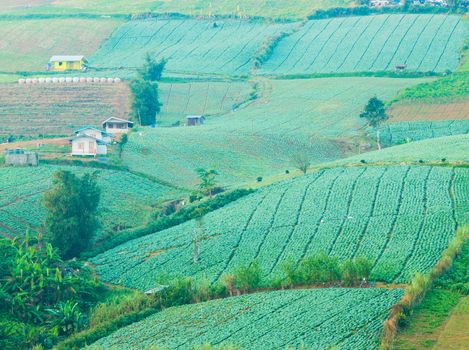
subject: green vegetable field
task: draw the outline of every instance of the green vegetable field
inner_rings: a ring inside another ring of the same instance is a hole
[[[415,141],[431,138],[456,135],[469,133],[469,120],[446,120],[442,121],[422,121],[387,123],[381,129],[381,139],[384,145],[402,144],[406,142]]]
[[[264,40],[296,25],[294,24],[264,24],[260,22],[255,22],[235,20],[217,21],[216,27],[213,21],[196,20],[192,19],[182,20],[158,20],[153,19],[126,22],[116,30],[111,35],[89,59],[92,66],[100,69],[127,68],[137,68],[143,64],[146,53],[151,52],[155,58],[165,58],[169,60],[167,67],[167,72],[192,73],[210,73],[218,75],[228,74],[235,75],[247,75],[250,70],[253,57],[256,51]]]
[[[333,346],[343,350],[372,349],[377,347],[377,337],[382,327],[382,321],[386,318],[389,309],[404,293],[399,289],[370,289],[326,289],[267,292],[212,301],[196,305],[170,308],[117,331],[110,336],[103,338],[91,346],[91,349],[107,349],[115,346],[128,349],[139,349],[156,345],[173,349],[190,349],[194,346],[209,343],[213,345],[229,344],[238,346],[244,349],[283,349],[288,347],[299,348],[302,344],[308,349],[327,349]]]
[[[469,136],[465,134],[464,135],[448,136],[412,142],[383,149],[379,151],[368,152],[334,162],[334,165],[355,164],[360,164],[360,161],[363,160],[368,163],[378,163],[385,162],[394,163],[411,162],[416,163],[420,161],[434,161],[439,162],[443,159],[449,162],[453,162],[460,163],[469,161],[469,155],[467,151],[469,148]]]
[[[41,165],[37,168],[0,168],[0,234],[11,236],[22,236],[28,227],[37,228],[41,226],[45,215],[45,209],[41,202],[42,194],[51,187],[52,173],[59,170],[69,170],[79,174],[93,171],[93,169],[81,167],[69,167]],[[98,183],[102,190],[102,196],[99,214],[102,224],[100,235],[111,234],[117,230],[144,224],[151,209],[151,205],[168,198],[172,198],[178,195],[179,191],[153,182],[144,178],[126,172],[98,169]]]
[[[157,118],[157,124],[163,126],[169,126],[185,122],[186,115],[195,115],[216,116],[230,112],[238,106],[248,99],[253,87],[247,82],[227,81],[229,82],[199,82],[177,83],[160,83],[160,99],[163,104]]]
[[[206,215],[204,222],[205,231],[201,243],[201,252],[198,265],[192,263],[192,232],[197,229],[195,223],[191,222],[126,243],[94,258],[98,273],[104,281],[145,290],[155,285],[157,278],[163,274],[207,276],[213,281],[241,264],[257,260],[263,268],[263,273],[269,277],[279,271],[282,261],[289,259],[297,261],[303,257],[321,252],[344,259],[365,255],[374,262],[372,278],[387,281],[408,281],[416,271],[426,272],[433,266],[453,235],[456,225],[468,219],[465,209],[469,205],[468,188],[469,171],[464,168],[428,167],[424,166],[397,167],[371,167],[335,168],[288,180],[262,189],[223,208]],[[172,270],[166,269],[169,263]]]
[[[306,150],[311,150],[311,160],[314,164],[337,159],[344,156],[344,152],[335,141],[363,134],[364,121],[357,117],[369,98],[373,93],[384,99],[393,96],[398,90],[417,82],[426,80],[417,79],[357,78],[338,79],[334,78],[320,79],[288,80],[260,80],[259,85],[259,98],[244,108],[215,118],[207,118],[205,126],[147,129],[132,135],[124,152],[124,163],[131,168],[186,187],[193,187],[198,181],[195,169],[201,167],[215,167],[221,172],[220,181],[227,186],[253,181],[260,176],[264,177],[281,173],[294,168],[292,159],[296,153]]]
[[[298,31],[280,43],[271,59],[262,68],[262,72],[270,74],[291,74],[345,72],[378,71],[394,70],[395,65],[406,64],[409,71],[428,71],[443,72],[448,69],[453,71],[458,67],[459,51],[467,34],[467,27],[459,16],[423,15],[404,15],[400,14],[357,17],[338,18],[308,22]]]

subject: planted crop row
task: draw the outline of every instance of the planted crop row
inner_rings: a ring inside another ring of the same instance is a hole
[[[86,125],[93,125],[99,128],[102,121],[112,116],[126,119],[129,111],[128,100],[128,90],[124,84],[112,85],[72,85],[60,86],[32,85],[28,86],[15,84],[0,85],[0,137],[12,135],[28,135],[32,136],[45,135],[70,135],[73,130]]]
[[[445,120],[441,121],[426,121],[404,122],[390,123],[383,126],[380,135],[383,144],[390,145],[400,144],[412,141],[417,141],[425,139],[447,136],[465,134],[469,133],[469,120]]]
[[[422,166],[404,167],[372,167],[334,168],[267,187],[226,207],[209,214],[203,220],[204,233],[200,243],[200,254],[197,265],[193,263],[193,234],[198,228],[195,222],[188,222],[176,227],[121,245],[94,258],[98,273],[104,281],[141,289],[147,289],[155,285],[157,278],[165,273],[174,276],[183,275],[206,276],[213,281],[234,270],[237,266],[257,260],[266,276],[274,276],[281,271],[282,262],[288,259],[298,260],[308,255],[325,252],[342,260],[364,255],[374,262],[371,278],[387,281],[408,281],[413,273],[429,271],[437,260],[454,233],[455,226],[464,222],[464,208],[469,203],[462,183],[469,170]],[[166,268],[170,262],[171,272]]]
[[[210,343],[214,345],[229,344],[246,349],[280,349],[289,347],[298,348],[303,344],[306,348],[325,349],[335,346],[341,349],[377,349],[382,322],[387,316],[389,308],[403,295],[402,290],[364,289],[320,289],[318,290],[298,290],[266,292],[212,301],[200,304],[170,308],[117,331],[109,336],[98,341],[91,348],[111,348],[115,346],[133,349],[155,346],[183,349],[190,349],[194,346]]]
[[[155,57],[170,59],[167,66],[168,72],[231,74],[242,75],[248,73],[251,67],[252,60],[257,50],[267,37],[278,35],[282,31],[287,29],[293,25],[269,24],[255,22],[235,20],[216,21],[198,20],[137,20],[128,22],[119,27],[101,46],[90,58],[90,62],[94,67],[111,69],[120,67],[131,68],[140,67],[144,61],[145,54],[150,51]]]
[[[223,185],[237,184],[255,181],[257,177],[266,177],[294,169],[293,156],[308,149],[313,163],[334,160],[343,156],[342,150],[334,140],[361,135],[364,121],[358,116],[370,97],[376,94],[381,99],[391,98],[399,89],[415,83],[415,80],[403,79],[350,78],[344,79],[328,79],[280,80],[263,80],[258,83],[259,99],[247,106],[218,117],[208,117],[204,126],[196,127],[183,127],[146,129],[131,135],[123,155],[124,163],[131,168],[186,187],[196,186],[198,179],[194,170],[200,167],[214,167],[220,171],[220,180]]]
[[[456,69],[459,61],[459,51],[467,34],[467,27],[458,16],[434,15],[408,15],[396,14],[328,19],[309,22],[294,34],[286,38],[279,44],[270,60],[266,62],[260,71],[269,74],[291,74],[378,71],[394,70],[396,65],[405,65],[408,71],[426,71],[442,72]]]
[[[23,235],[27,228],[38,228],[42,225],[46,211],[41,201],[44,192],[52,186],[52,174],[59,170],[68,170],[80,175],[86,172],[94,171],[81,167],[63,167],[42,165],[36,168],[0,168],[0,218],[1,226],[10,236]],[[102,191],[99,213],[102,225],[100,234],[109,234],[127,227],[131,227],[143,224],[147,218],[148,213],[152,211],[151,206],[169,197],[177,195],[175,191],[153,182],[126,172],[105,170],[100,169],[98,173],[98,184]]]

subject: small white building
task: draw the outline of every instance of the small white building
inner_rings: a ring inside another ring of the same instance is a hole
[[[95,137],[84,134],[79,134],[74,137],[70,139],[72,148],[71,156],[86,156],[107,155],[107,149],[108,143],[102,140],[96,139]]]
[[[189,115],[187,116],[186,117],[186,125],[188,126],[192,126],[203,125],[205,121],[205,117],[201,115]]]
[[[130,127],[131,128],[132,128],[134,123],[131,121],[119,118],[114,117],[110,117],[102,123],[103,130],[104,128],[107,133],[114,134],[118,134],[127,133]]]
[[[112,135],[104,131],[103,131],[91,126],[86,126],[74,131],[76,137],[80,134],[83,135],[87,135],[92,137],[98,140],[101,140],[107,143],[110,143],[112,139]]]

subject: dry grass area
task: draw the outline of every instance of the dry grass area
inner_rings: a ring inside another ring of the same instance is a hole
[[[413,121],[455,120],[469,120],[469,97],[463,98],[451,99],[438,99],[419,101],[403,101],[392,105],[388,112],[390,115],[390,122]]]
[[[463,297],[454,309],[450,317],[440,335],[434,350],[463,350],[469,348],[469,296]]]
[[[51,56],[64,54],[69,55],[83,55],[88,56],[95,51],[98,47],[121,22],[122,21],[108,18],[96,19],[76,19],[69,18],[65,19],[4,20],[0,20],[0,72],[34,71],[44,71]]]
[[[79,84],[39,84],[31,85],[9,84],[0,85],[0,137],[9,135],[35,137],[40,135],[57,136],[69,136],[74,129],[86,125],[100,126],[101,122],[111,116],[124,118],[128,117],[129,108],[128,97],[129,92],[126,84],[91,84],[81,83]]]

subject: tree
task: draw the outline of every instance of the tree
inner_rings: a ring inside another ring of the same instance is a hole
[[[54,174],[53,187],[44,194],[44,202],[45,206],[48,210],[45,223],[46,229],[52,243],[59,251],[63,258],[77,257],[83,251],[88,248],[95,233],[99,225],[97,217],[97,210],[100,198],[100,190],[96,181],[96,173],[92,174],[85,174],[80,178],[68,171],[59,171]]]
[[[157,83],[148,81],[141,79],[136,79],[131,82],[130,87],[132,95],[132,102],[131,107],[133,116],[138,119],[141,126],[155,125],[156,121],[156,114],[160,112],[161,104],[159,100],[158,87]]]
[[[150,53],[147,53],[145,59],[145,63],[143,67],[138,71],[143,80],[150,81],[161,81],[163,71],[167,62],[168,61],[164,58],[157,62],[151,55]]]
[[[128,141],[128,136],[127,134],[123,134],[121,138],[118,147],[119,145],[119,158],[123,158],[122,157],[123,150]]]
[[[299,170],[305,174],[307,173],[307,171],[311,164],[311,159],[309,153],[305,150],[301,151],[299,151],[294,154],[293,153],[292,160],[293,166],[294,166]]]
[[[217,184],[216,180],[216,176],[220,174],[219,173],[216,169],[211,169],[207,170],[202,168],[200,168],[196,170],[198,174],[200,179],[200,183],[198,187],[200,191],[203,195],[208,195],[211,197],[214,190]]]
[[[379,99],[375,96],[369,100],[364,110],[360,115],[361,118],[365,118],[369,126],[375,128],[377,135],[377,141],[378,149],[381,150],[379,128],[380,124],[385,121],[389,118],[386,113],[384,103]]]

